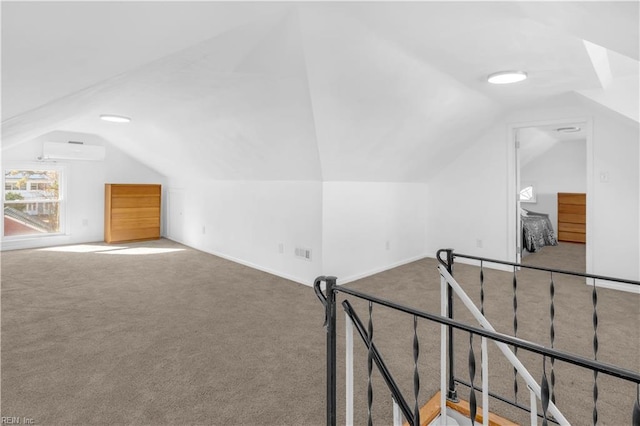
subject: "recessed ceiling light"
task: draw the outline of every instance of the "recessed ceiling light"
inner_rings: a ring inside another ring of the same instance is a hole
[[[527,77],[527,73],[522,71],[501,71],[489,75],[487,79],[488,82],[494,84],[506,84],[518,82],[525,80]]]
[[[103,114],[99,116],[102,120],[111,122],[122,123],[127,123],[131,121],[131,119],[127,117],[117,115],[107,114]]]
[[[565,127],[557,128],[556,131],[558,132],[569,133],[578,132],[582,129],[580,127],[574,126],[567,126],[569,127]]]

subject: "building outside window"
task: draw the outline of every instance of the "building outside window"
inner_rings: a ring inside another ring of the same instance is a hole
[[[3,199],[4,215],[4,236],[8,237],[29,235],[34,236],[39,235],[58,234],[63,231],[62,214],[61,174],[60,169],[21,170],[17,169],[5,169],[4,174],[4,195]]]

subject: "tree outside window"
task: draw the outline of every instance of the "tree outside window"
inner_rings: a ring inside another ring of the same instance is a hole
[[[11,169],[4,172],[5,190],[3,202],[4,206],[4,236],[35,235],[55,234],[61,231],[60,207],[61,203],[60,190],[60,170],[27,170]]]

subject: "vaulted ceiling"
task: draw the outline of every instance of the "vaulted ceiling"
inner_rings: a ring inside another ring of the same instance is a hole
[[[216,179],[394,181],[426,181],[461,152],[506,112],[562,94],[575,93],[638,122],[639,32],[639,2],[255,2],[6,2],[2,3],[2,125],[3,149],[56,130],[96,134],[164,175]],[[486,84],[487,74],[506,69],[526,70],[530,79],[507,87]],[[134,120],[126,125],[101,122],[97,116],[106,113],[125,115]]]

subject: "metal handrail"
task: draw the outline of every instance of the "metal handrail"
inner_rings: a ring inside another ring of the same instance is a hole
[[[502,343],[550,358],[553,361],[561,361],[599,373],[635,383],[638,387],[639,394],[633,406],[633,426],[640,426],[640,374],[623,368],[563,351],[547,347],[525,340],[491,330],[476,327],[454,320],[452,313],[452,289],[450,284],[447,285],[449,311],[446,316],[434,314],[406,306],[353,289],[337,286],[337,278],[321,276],[314,281],[314,291],[325,309],[325,325],[327,332],[327,425],[335,426],[336,422],[336,311],[336,294],[342,293],[401,312],[437,323],[448,328],[449,342],[449,359],[453,356],[452,334],[455,329]],[[349,302],[345,300],[343,304],[348,316],[354,324],[371,353],[372,357],[391,391],[393,397],[408,421],[412,423],[415,419],[408,405],[397,388],[379,353]],[[587,274],[526,265],[510,262],[466,255],[454,254],[452,250],[446,249],[437,251],[436,258],[448,273],[452,273],[454,257],[463,258],[548,272],[636,285],[640,285],[640,282],[592,274]],[[458,382],[453,375],[453,364],[450,359],[450,382]],[[450,384],[448,396],[455,396],[455,387]],[[324,295],[320,287],[322,282],[326,282],[326,291]],[[446,253],[446,261],[441,257],[442,253]],[[544,400],[543,407],[546,411]]]
[[[546,347],[532,342],[497,332],[493,332],[479,328],[445,317],[405,306],[352,289],[337,286],[333,291],[347,294],[396,310],[445,325],[496,341],[515,346],[525,350],[595,371],[614,377],[640,384],[640,374],[626,369],[563,351]]]
[[[452,258],[461,258],[481,261],[485,262],[511,266],[524,269],[529,269],[550,272],[557,274],[569,275],[579,277],[601,280],[640,286],[640,281],[631,280],[607,276],[601,275],[583,273],[571,271],[548,268],[524,264],[481,257],[463,254],[458,254],[452,251]],[[443,249],[438,251],[436,256],[439,262],[445,266],[448,264],[440,257],[440,252],[446,252],[449,250]]]

